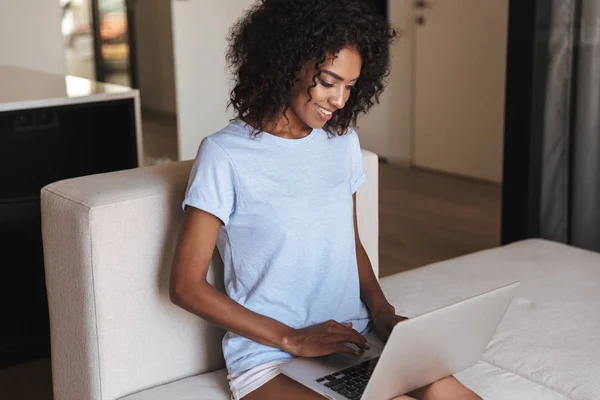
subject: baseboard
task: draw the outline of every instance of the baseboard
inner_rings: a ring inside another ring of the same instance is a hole
[[[142,114],[142,118],[147,117],[160,120],[176,121],[177,119],[177,114],[175,113],[170,113],[146,108],[142,108],[141,112]]]
[[[469,176],[456,173],[442,171],[420,166],[410,165],[414,169],[436,174],[443,175],[455,178],[489,185],[494,186],[502,187],[502,182],[499,182],[487,179]]]

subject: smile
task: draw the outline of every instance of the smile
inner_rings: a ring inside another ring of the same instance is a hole
[[[316,105],[316,107],[320,114],[326,119],[330,119],[333,113],[333,111],[330,111],[318,105]]]

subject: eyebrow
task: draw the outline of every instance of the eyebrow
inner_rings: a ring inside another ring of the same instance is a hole
[[[336,74],[330,71],[326,70],[321,70],[322,73],[325,73],[331,76],[337,80],[341,81],[345,80],[343,78]],[[354,79],[349,81],[349,82],[353,82],[358,80],[360,78],[358,77]]]

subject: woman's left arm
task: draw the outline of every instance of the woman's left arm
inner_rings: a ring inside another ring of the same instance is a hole
[[[353,195],[354,211],[354,229],[360,288],[360,296],[362,300],[368,308],[375,327],[379,335],[383,340],[387,340],[394,326],[407,318],[395,314],[395,309],[386,299],[375,275],[370,260],[359,238],[356,205],[356,194]]]

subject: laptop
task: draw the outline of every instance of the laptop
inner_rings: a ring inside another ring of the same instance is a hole
[[[280,372],[327,398],[336,400],[355,399],[384,400],[408,393],[445,377],[455,374],[476,364],[481,357],[515,295],[520,282],[510,284],[404,321],[396,325],[385,345],[371,332],[365,336],[372,348],[357,356],[339,354],[315,358],[296,358],[279,366]]]

